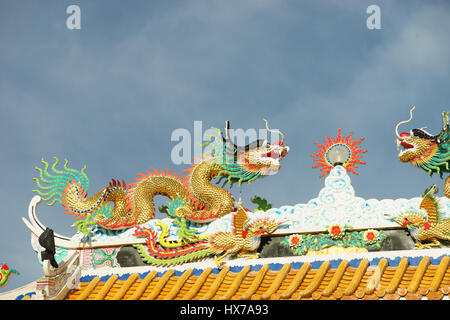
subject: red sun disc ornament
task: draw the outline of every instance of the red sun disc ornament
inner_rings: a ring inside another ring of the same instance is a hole
[[[310,156],[314,158],[313,161],[318,162],[311,168],[320,168],[321,173],[320,178],[331,172],[335,165],[339,165],[343,166],[347,172],[351,172],[357,175],[359,174],[354,169],[358,168],[357,164],[366,164],[366,162],[361,161],[362,155],[360,154],[368,152],[366,150],[362,150],[359,145],[364,139],[363,137],[355,141],[352,137],[352,132],[346,137],[341,137],[341,128],[339,128],[337,138],[331,139],[326,134],[323,146],[316,142],[317,149],[317,153]]]

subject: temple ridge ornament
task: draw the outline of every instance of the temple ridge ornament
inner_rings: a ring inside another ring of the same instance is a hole
[[[443,124],[440,134],[433,135],[424,130],[426,128],[416,128],[406,132],[399,133],[399,127],[412,121],[415,105],[410,110],[410,118],[397,124],[395,128],[396,140],[397,147],[399,152],[398,157],[400,161],[405,163],[409,162],[415,167],[423,169],[431,175],[436,172],[442,178],[444,172],[450,172],[450,143],[449,120],[449,112],[442,112],[442,118]],[[444,195],[450,199],[450,176],[448,176],[444,183]]]
[[[446,219],[442,218],[442,213],[438,203],[438,199],[435,195],[438,191],[435,184],[430,188],[425,190],[422,200],[420,204],[419,210],[408,210],[391,219],[402,226],[407,228],[412,237],[417,241],[416,246],[417,249],[428,248],[441,245],[440,239],[450,241],[450,219]],[[424,242],[431,242],[429,243],[422,243]]]
[[[228,232],[218,232],[210,236],[202,236],[197,239],[189,241],[184,240],[172,241],[167,241],[168,231],[168,226],[160,222],[156,225],[162,228],[162,231],[158,238],[156,230],[149,228],[136,226],[134,235],[146,239],[146,244],[135,244],[134,246],[142,257],[143,261],[151,265],[162,266],[172,266],[202,259],[210,256],[214,256],[216,265],[220,267],[224,265],[224,258],[235,253],[237,257],[258,258],[257,250],[260,244],[262,235],[273,233],[283,222],[265,217],[254,219],[250,219],[242,207],[233,214],[232,231]]]
[[[354,169],[358,168],[357,164],[367,164],[360,160],[362,157],[361,153],[366,153],[368,150],[362,150],[359,145],[364,139],[363,137],[355,141],[352,137],[352,132],[346,137],[341,136],[341,128],[339,128],[337,138],[331,139],[326,134],[323,146],[316,142],[317,149],[317,153],[309,156],[315,158],[312,160],[318,163],[311,168],[319,168],[322,173],[319,177],[323,177],[327,174],[329,174],[334,167],[339,165],[345,168],[347,172],[351,172],[358,175],[358,174]]]
[[[50,206],[57,202],[63,205],[66,213],[83,220],[77,221],[75,225],[79,231],[85,234],[89,233],[88,226],[99,225],[106,229],[113,230],[127,229],[154,219],[155,213],[154,195],[166,195],[172,202],[170,217],[185,225],[187,221],[205,224],[227,215],[235,209],[233,195],[222,187],[226,184],[235,184],[250,183],[258,178],[278,172],[281,167],[280,161],[289,153],[289,147],[284,145],[284,136],[278,131],[282,137],[281,141],[270,143],[266,140],[256,140],[245,146],[236,146],[229,136],[229,122],[227,121],[224,135],[220,129],[215,128],[220,134],[207,143],[213,150],[191,165],[193,167],[183,171],[184,175],[156,169],[137,174],[136,182],[127,184],[122,180],[112,179],[108,186],[101,189],[95,194],[88,198],[89,180],[84,172],[85,167],[80,171],[68,168],[66,160],[62,171],[56,168],[59,161],[56,157],[50,172],[48,163],[42,159],[43,168],[35,167],[39,172],[39,178],[34,178],[39,188],[35,190]],[[210,183],[217,178],[217,184],[225,179],[221,188]],[[266,120],[264,120],[268,131],[276,131],[270,129]]]
[[[0,268],[0,289],[6,286],[9,280],[11,275],[14,274],[19,275],[20,273],[14,269],[10,269],[6,264],[3,264]]]
[[[343,225],[335,223],[327,227],[327,232],[317,233],[293,234],[285,237],[280,243],[282,246],[289,247],[294,255],[311,255],[324,254],[343,253],[368,252],[368,249],[380,248],[387,236],[380,230],[369,229],[360,231],[356,230],[349,230],[353,228],[347,225]]]

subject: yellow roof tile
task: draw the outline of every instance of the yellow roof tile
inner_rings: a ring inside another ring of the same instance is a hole
[[[228,266],[214,272],[212,268],[195,271],[189,268],[181,272],[170,269],[164,272],[151,271],[141,280],[139,273],[132,273],[127,277],[114,274],[108,277],[90,277],[88,282],[81,281],[79,288],[71,290],[67,296],[67,300],[104,299],[110,300],[163,299],[169,300],[178,299],[187,300],[210,299],[342,299],[362,299],[366,300],[381,299],[420,299],[424,297],[431,299],[441,299],[450,293],[450,258],[444,255],[441,260],[432,265],[429,257],[424,257],[411,265],[406,256],[391,266],[386,258],[380,259],[376,265],[370,266],[368,260],[364,259],[351,263],[345,259],[332,265],[328,260],[314,266],[308,262],[297,264],[286,263],[280,268],[266,264],[259,267],[253,266],[235,267],[231,270]]]

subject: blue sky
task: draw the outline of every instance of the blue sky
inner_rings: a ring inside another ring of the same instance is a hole
[[[233,128],[264,128],[263,117],[269,119],[271,127],[282,129],[291,150],[278,174],[241,188],[244,201],[252,208],[247,199],[256,194],[267,198],[275,207],[287,204],[304,203],[316,196],[323,183],[310,155],[315,152],[314,142],[323,142],[325,134],[335,136],[340,126],[345,136],[353,130],[355,138],[366,137],[361,146],[369,151],[363,156],[368,165],[359,167],[359,176],[352,175],[352,182],[358,196],[368,199],[409,198],[417,196],[433,182],[442,187],[442,180],[398,161],[394,132],[395,123],[408,118],[410,106],[416,105],[414,119],[407,129],[426,126],[431,133],[440,131],[442,110],[450,110],[450,40],[450,5],[445,1],[276,1],[272,0],[210,1],[19,1],[3,0],[0,5],[0,135],[2,178],[0,184],[0,261],[20,271],[2,291],[13,289],[42,276],[42,270],[30,243],[30,234],[20,218],[26,216],[29,202],[33,195],[35,170],[41,158],[67,158],[71,167],[80,169],[86,164],[91,195],[115,177],[131,182],[137,173],[155,167],[180,172],[187,166],[172,164],[170,155],[175,143],[171,141],[171,133],[178,128],[193,130],[194,120],[202,120],[205,129],[211,126],[222,127],[227,119]],[[37,211],[42,222],[59,233],[70,236],[75,232],[70,226],[73,221],[60,207],[48,207],[43,203]],[[68,30],[66,8],[73,3],[81,7],[81,30]],[[381,7],[381,30],[368,30],[366,8],[374,3]],[[239,188],[232,191],[239,197]]]

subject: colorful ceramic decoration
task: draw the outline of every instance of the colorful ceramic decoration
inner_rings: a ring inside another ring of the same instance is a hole
[[[159,224],[164,230],[158,238],[154,229],[137,226],[134,235],[146,239],[146,245],[140,244],[134,245],[142,257],[145,262],[152,265],[165,266],[180,264],[204,258],[208,256],[215,256],[216,265],[223,266],[223,260],[227,255],[235,254],[239,257],[258,258],[257,250],[259,246],[261,236],[273,233],[282,222],[266,218],[260,218],[252,221],[248,217],[243,208],[240,208],[233,216],[233,228],[232,232],[218,232],[208,237],[203,237],[199,239],[194,239],[188,242],[184,241],[175,243],[167,241],[167,227],[163,224]]]
[[[120,248],[116,247],[114,248],[96,248],[92,250],[91,257],[91,262],[93,267],[95,268],[107,266],[105,267],[117,267],[118,265],[117,259],[116,257],[118,252]]]
[[[436,172],[442,178],[444,172],[450,172],[450,143],[449,120],[449,112],[442,112],[442,118],[443,126],[439,134],[433,135],[427,132],[424,128],[417,129],[412,129],[409,133],[405,132],[399,133],[398,129],[402,125],[409,123],[412,119],[412,114],[415,107],[410,110],[410,117],[408,120],[399,122],[396,126],[395,129],[397,147],[399,152],[398,157],[401,162],[410,163],[415,167],[423,169],[431,175]],[[450,199],[450,179],[448,176],[444,183],[444,195]]]
[[[2,288],[6,286],[8,282],[11,275],[14,274],[19,275],[20,273],[14,269],[10,269],[6,264],[3,264],[0,268],[0,288]]]
[[[368,152],[366,150],[362,150],[358,145],[365,139],[363,138],[356,141],[352,138],[352,132],[346,137],[341,137],[341,128],[339,128],[337,137],[333,139],[329,138],[327,135],[323,145],[315,143],[318,149],[316,154],[312,155],[314,161],[318,163],[311,168],[319,168],[322,173],[319,177],[322,177],[329,173],[337,165],[341,165],[349,172],[356,174],[359,174],[353,169],[358,168],[357,164],[367,164],[361,161],[362,155],[360,154]]]
[[[432,246],[440,246],[441,244],[439,240],[450,240],[450,219],[443,219],[440,210],[438,200],[435,196],[437,189],[435,185],[425,191],[419,210],[409,210],[392,219],[400,225],[407,228],[411,235],[417,242],[416,249],[429,248]],[[424,242],[432,242],[430,243],[422,243]]]
[[[364,240],[366,244],[374,244],[378,241],[380,240],[380,231],[370,229],[362,233],[362,235]]]
[[[334,224],[328,227],[328,233],[311,234],[295,234],[287,236],[280,243],[281,245],[289,247],[295,255],[317,254],[321,252],[325,253],[329,253],[328,248],[359,248],[363,249],[372,248],[380,248],[382,243],[386,237],[384,233],[380,230],[375,230],[371,229],[362,231],[348,231],[352,227],[347,225],[343,226],[339,224]]]
[[[258,140],[244,147],[236,146],[229,136],[229,122],[224,134],[217,128],[220,137],[214,136],[213,141],[206,143],[212,147],[212,151],[197,162],[192,164],[192,168],[185,170],[186,175],[173,173],[166,168],[166,172],[157,170],[153,168],[153,172],[139,173],[136,182],[126,184],[124,180],[120,181],[113,178],[109,185],[87,199],[89,180],[84,172],[85,167],[80,171],[75,170],[67,167],[67,159],[64,165],[64,170],[55,169],[58,162],[57,157],[49,172],[49,164],[43,160],[44,168],[36,168],[40,173],[39,178],[35,178],[38,188],[36,192],[52,205],[57,201],[63,205],[67,213],[74,216],[78,219],[85,218],[83,222],[77,224],[78,229],[84,233],[88,233],[87,226],[97,224],[107,229],[123,229],[144,223],[154,218],[155,214],[155,206],[153,201],[154,195],[164,195],[179,203],[174,216],[198,223],[207,223],[229,214],[234,208],[234,199],[229,191],[212,185],[210,181],[215,178],[219,178],[219,182],[225,178],[225,183],[235,184],[249,183],[262,176],[266,176],[280,170],[281,166],[280,161],[289,153],[289,147],[284,145],[284,137],[279,141],[271,144],[266,141]],[[107,206],[110,201],[114,204],[113,208]],[[274,131],[269,129],[266,121],[267,130]]]
[[[339,224],[334,224],[328,227],[328,232],[331,238],[335,240],[339,239],[343,237],[345,233],[345,228],[348,226],[344,226],[344,227]]]
[[[294,234],[300,231],[304,233],[310,230],[319,230],[323,232],[327,232],[325,227],[333,224],[350,225],[361,230],[387,228],[395,228],[399,225],[392,221],[390,217],[409,210],[418,209],[422,200],[420,196],[407,199],[402,198],[384,199],[367,199],[357,196],[349,173],[341,166],[336,166],[324,180],[322,188],[318,190],[316,196],[304,203],[298,203],[291,205],[275,206],[265,211],[246,212],[250,219],[256,219],[263,215],[272,219],[287,221],[279,227],[277,232],[281,232]],[[161,228],[156,224],[160,221],[167,226],[169,237],[181,239],[185,237],[188,238],[187,233],[195,231],[200,234],[209,236],[218,232],[229,232],[232,228],[232,215],[227,215],[209,223],[197,224],[187,221],[186,228],[182,229],[177,219],[173,219],[169,216],[161,219],[153,219],[143,224],[142,227],[151,228],[159,236]],[[99,241],[118,241],[125,239],[133,238],[134,229],[122,230],[106,230],[98,226],[94,226],[88,240],[95,244]],[[443,219],[450,218],[450,199],[443,197],[439,199]],[[77,233],[70,239],[75,243],[82,241],[86,241],[86,237],[81,233]],[[179,204],[175,203],[168,211],[172,213]]]
[[[287,243],[291,249],[295,249],[299,247],[302,243],[303,239],[302,235],[298,234],[293,234],[289,236],[288,235],[285,241],[287,241]]]
[[[272,208],[272,204],[268,203],[268,201],[264,198],[258,197],[260,196],[256,196],[252,198],[249,200],[253,203],[258,205],[255,211],[266,211]]]
[[[38,279],[33,287],[24,288],[13,297],[37,299],[84,299],[88,297],[95,299],[216,299],[323,299],[369,298],[424,297],[440,299],[449,293],[444,276],[448,269],[448,242],[450,238],[450,198],[435,196],[437,189],[434,185],[421,196],[410,199],[365,199],[357,197],[348,172],[355,173],[364,152],[359,146],[362,138],[356,141],[351,136],[342,137],[340,128],[335,139],[327,137],[314,156],[325,182],[316,197],[304,203],[274,207],[261,197],[253,197],[250,201],[259,207],[253,212],[244,208],[241,198],[236,202],[224,185],[250,183],[260,177],[280,170],[280,161],[289,151],[281,133],[281,140],[272,144],[259,140],[244,147],[236,146],[229,135],[228,121],[225,130],[205,144],[211,150],[184,172],[186,176],[155,170],[141,174],[134,183],[126,184],[115,179],[95,195],[88,198],[89,181],[83,169],[79,171],[67,167],[67,160],[62,169],[57,169],[58,159],[50,166],[45,160],[36,180],[39,196],[33,197],[28,210],[29,220],[23,219],[32,234],[32,247],[40,254],[42,249],[37,240],[47,228],[37,219],[36,208],[42,197],[51,205],[59,201],[77,220],[74,224],[78,231],[72,238],[53,233],[55,266],[43,263],[44,277]],[[421,149],[420,143],[430,147],[423,157],[411,162],[441,174],[449,168],[434,156],[441,151],[440,159],[447,157],[448,117],[445,113],[443,133],[434,137],[419,129],[410,134],[399,134],[397,125],[398,144],[406,148],[402,156]],[[165,218],[155,219],[153,196],[164,194],[169,200],[164,208]],[[422,278],[433,279],[425,289],[420,282]],[[217,183],[224,182],[221,187],[212,184],[213,180]],[[440,246],[431,250],[414,250]],[[415,296],[420,283],[420,295]],[[332,278],[326,275],[331,270]]]

